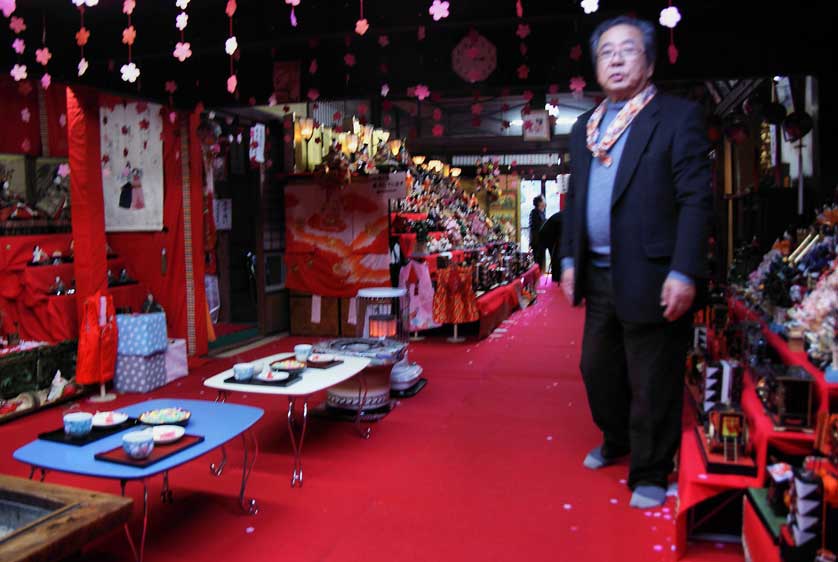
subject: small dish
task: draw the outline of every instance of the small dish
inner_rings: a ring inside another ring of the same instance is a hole
[[[308,362],[314,364],[323,364],[330,363],[335,361],[335,355],[331,354],[324,354],[316,353],[309,356]]]
[[[181,426],[173,425],[160,425],[152,427],[153,438],[156,445],[163,445],[173,443],[177,441],[183,437],[185,433],[185,429]]]
[[[258,374],[255,378],[260,381],[265,382],[280,382],[288,379],[292,375],[288,372],[284,371],[274,371],[272,370]]]
[[[96,412],[93,417],[92,424],[95,427],[100,427],[105,428],[119,425],[127,421],[128,416],[122,412],[110,411],[105,412]]]
[[[153,410],[142,413],[139,417],[140,422],[149,425],[186,425],[191,417],[191,413],[187,410],[173,407]]]
[[[291,359],[278,361],[270,363],[270,371],[275,372],[273,373],[284,372],[293,375],[303,371],[306,367],[306,363]]]

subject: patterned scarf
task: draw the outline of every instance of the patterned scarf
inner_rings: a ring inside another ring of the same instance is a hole
[[[587,124],[587,147],[595,157],[599,159],[605,167],[610,167],[612,160],[609,151],[643,108],[653,99],[657,92],[655,86],[650,84],[649,86],[629,100],[610,124],[601,139],[597,142],[599,134],[599,127],[607,108],[607,100],[602,102],[595,110]]]

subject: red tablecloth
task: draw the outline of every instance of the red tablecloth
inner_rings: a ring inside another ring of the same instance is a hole
[[[407,258],[411,257],[415,251],[417,242],[415,233],[404,233],[400,234],[394,235],[398,240],[399,245],[402,255]],[[444,236],[445,232],[428,232],[428,239],[438,239]]]
[[[523,286],[537,280],[540,273],[539,265],[536,265],[520,277],[515,279],[510,283],[488,292],[477,299],[480,315],[479,338],[485,338],[498,326],[516,310],[520,307],[520,297]]]
[[[743,547],[748,556],[747,560],[755,562],[781,562],[778,545],[774,543],[773,537],[770,532],[765,526],[748,498],[743,498],[744,503],[743,510],[743,524],[742,537]]]

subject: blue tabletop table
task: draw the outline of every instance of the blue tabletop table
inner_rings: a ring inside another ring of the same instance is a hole
[[[226,463],[226,453],[225,444],[241,435],[244,447],[244,462],[239,500],[242,508],[252,514],[258,511],[254,499],[245,500],[246,485],[256,455],[249,455],[249,436],[255,448],[255,437],[250,436],[248,431],[263,415],[263,409],[247,406],[195,400],[158,399],[135,404],[117,410],[135,418],[147,410],[176,407],[191,411],[191,418],[186,428],[187,433],[204,437],[203,441],[146,468],[138,468],[95,459],[96,454],[110,450],[121,445],[122,434],[138,429],[131,428],[83,446],[77,446],[37,439],[16,450],[13,455],[16,460],[31,466],[30,479],[36,469],[40,469],[42,481],[49,470],[121,481],[123,495],[127,481],[141,481],[143,485],[143,527],[139,551],[135,547],[126,524],[126,534],[136,559],[142,562],[148,517],[148,488],[145,479],[163,474],[163,490],[162,495],[164,502],[171,502],[172,497],[168,484],[168,472],[221,446],[222,458],[218,465],[212,464],[210,468],[214,475],[220,476]]]

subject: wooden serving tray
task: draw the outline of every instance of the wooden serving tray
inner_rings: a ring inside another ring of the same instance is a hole
[[[126,454],[121,445],[110,450],[95,455],[96,459],[108,462],[141,468],[146,468],[175,454],[204,441],[204,437],[196,435],[186,434],[181,439],[174,443],[163,445],[159,445],[155,444],[154,448],[150,456],[144,459],[132,459]]]

